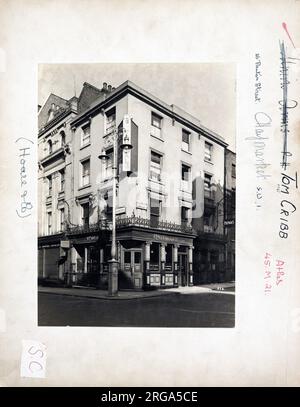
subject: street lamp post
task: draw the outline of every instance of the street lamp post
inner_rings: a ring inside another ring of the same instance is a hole
[[[108,282],[108,296],[118,296],[118,263],[116,249],[116,202],[117,188],[118,166],[118,138],[119,134],[117,130],[115,130],[112,137],[113,145],[113,155],[112,170],[113,174],[112,197],[112,234],[111,255],[111,259],[107,262],[109,263]],[[121,149],[128,149],[132,148],[125,133],[125,137],[121,145]],[[97,157],[101,160],[107,160],[108,156],[103,148],[102,153]],[[123,133],[122,129],[120,134],[124,134]]]

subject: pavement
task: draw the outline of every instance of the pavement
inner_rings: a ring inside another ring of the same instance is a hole
[[[186,295],[193,294],[199,294],[215,292],[234,295],[235,291],[225,291],[228,290],[234,290],[235,284],[233,281],[228,283],[219,283],[188,287],[183,287],[146,291],[124,290],[120,290],[116,296],[109,296],[106,290],[101,290],[92,288],[80,287],[65,288],[61,287],[54,287],[38,286],[38,292],[41,293],[78,297],[111,300],[123,300],[147,298],[157,297],[180,294]]]

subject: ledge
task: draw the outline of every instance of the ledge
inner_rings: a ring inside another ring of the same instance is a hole
[[[150,133],[150,136],[162,142],[166,141],[162,138],[156,136]]]
[[[91,183],[90,183],[86,185],[78,188],[78,192],[79,191],[90,188],[91,187]]]
[[[92,145],[90,144],[92,143],[89,143],[83,146],[81,146],[79,150],[82,150]]]
[[[181,151],[187,154],[192,155],[192,153],[181,148]]]
[[[215,164],[211,161],[204,159],[204,162],[211,165],[213,165]]]

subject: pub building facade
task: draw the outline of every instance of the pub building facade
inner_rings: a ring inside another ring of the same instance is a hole
[[[111,257],[113,160],[115,144],[117,163],[116,229],[119,288],[143,289],[159,287],[190,286],[196,284],[222,280],[225,257],[226,239],[224,228],[225,194],[225,154],[227,145],[222,137],[207,129],[195,118],[174,105],[169,105],[127,80],[116,89],[104,83],[101,90],[85,82],[78,98],[67,100],[51,94],[45,104],[39,110],[39,215],[38,262],[40,283],[89,286],[107,288],[108,272],[108,262]]]

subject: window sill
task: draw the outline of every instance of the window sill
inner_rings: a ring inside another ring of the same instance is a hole
[[[150,136],[162,142],[164,142],[164,139],[154,135],[150,133]]]
[[[148,180],[154,183],[164,186],[166,184],[162,181],[159,181],[155,179],[153,179],[149,177]]]
[[[101,180],[101,182],[105,183],[113,180],[113,176],[109,177],[108,177]]]
[[[78,190],[78,191],[86,189],[92,186],[91,185],[90,183],[84,186],[79,187]]]
[[[209,164],[212,165],[213,165],[213,162],[209,160],[205,159],[204,158],[204,162]]]
[[[188,154],[191,155],[193,154],[189,151],[185,150],[181,148],[181,152],[182,150],[183,152]]]
[[[90,146],[92,144],[90,143],[87,144],[82,146],[81,145],[80,150],[86,149],[85,148]]]

